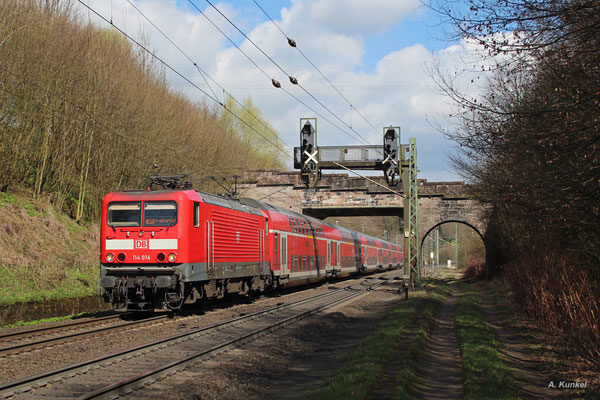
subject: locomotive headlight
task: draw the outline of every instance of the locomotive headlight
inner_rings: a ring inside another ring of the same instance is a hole
[[[114,260],[114,254],[110,253],[108,253],[106,257],[106,261],[109,262],[113,262]]]
[[[177,259],[177,255],[174,253],[170,253],[168,257],[168,261],[171,262],[175,262]]]

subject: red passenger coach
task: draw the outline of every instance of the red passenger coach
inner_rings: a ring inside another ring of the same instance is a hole
[[[129,191],[107,194],[103,200],[101,232],[101,283],[105,300],[116,307],[137,310],[178,309],[185,303],[193,303],[204,298],[219,298],[229,293],[245,293],[301,284],[401,265],[403,261],[402,251],[397,245],[251,199],[234,200],[186,189],[147,191]]]

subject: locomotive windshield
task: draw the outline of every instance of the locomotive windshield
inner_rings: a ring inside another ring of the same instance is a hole
[[[141,202],[115,202],[108,205],[108,225],[113,226],[133,227],[140,226],[141,220]]]
[[[166,201],[162,202],[158,201],[146,201],[144,204],[144,226],[149,227],[157,227],[172,226],[177,223],[177,204],[172,201]]]
[[[174,226],[177,222],[177,204],[173,201],[143,201],[143,226],[148,227],[165,227]],[[114,202],[109,204],[107,215],[107,222],[109,226],[118,227],[139,227],[142,223],[142,202]]]

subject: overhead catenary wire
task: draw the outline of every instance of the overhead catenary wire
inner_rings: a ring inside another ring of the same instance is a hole
[[[278,88],[280,88],[291,97],[306,107],[320,117],[341,131],[354,139],[360,141],[360,139],[347,132],[336,124],[334,123],[310,106],[289,91],[283,87],[260,67],[258,65],[249,55],[245,52],[221,29],[217,25],[194,3],[190,0],[187,1],[202,15],[237,49],[270,80]]]
[[[291,75],[289,74],[276,62],[265,52],[251,39],[234,23],[224,14],[209,0],[204,0],[214,9],[230,24],[247,40],[267,58],[285,75],[289,78],[292,79]]]
[[[113,24],[105,17],[95,10],[95,9],[83,2],[83,0],[79,0],[77,1],[94,14],[104,21],[109,24],[120,33],[166,67],[168,69],[187,82],[192,86],[201,92],[208,98],[218,104],[222,104],[219,100],[208,93],[169,64],[150,50],[117,26]],[[232,111],[225,107],[224,109],[254,132],[272,145],[286,156],[293,160],[293,157],[282,149],[278,145],[262,134]]]
[[[360,133],[355,130],[328,107],[324,104],[298,82],[297,79],[287,72],[276,62],[232,21],[224,14],[209,0],[204,0],[215,10],[231,25],[250,43],[279,69],[283,73],[288,77],[291,83],[299,87],[316,102],[344,125],[358,136],[363,143],[379,151],[379,149],[367,141]],[[271,79],[265,71],[257,65],[257,63],[253,60],[232,40],[204,13],[199,9],[192,0],[187,1],[195,7],[206,18],[239,50],[264,74]],[[356,140],[357,138],[342,129],[340,130]],[[311,107],[310,110],[315,112]],[[297,96],[293,98],[297,100]],[[328,119],[327,122],[331,123]],[[281,86],[275,86],[279,88]]]
[[[185,57],[189,60],[198,71],[202,77],[216,99],[218,97],[208,82],[206,76],[227,95],[231,97],[233,101],[251,116],[266,129],[276,137],[279,135],[273,129],[249,110],[229,92],[203,69],[179,46],[167,35],[151,20],[137,7],[133,4],[131,0],[125,0],[149,23],[170,43]],[[293,151],[293,147],[282,140],[279,139],[283,144]],[[221,107],[226,107],[225,102],[220,102]]]
[[[97,122],[104,131],[125,141],[130,142],[134,142],[138,145],[158,154],[162,157],[166,156],[172,160],[182,162],[186,162],[190,160],[195,161],[200,165],[207,167],[218,167],[214,164],[205,164],[205,160],[189,156],[183,157],[179,151],[166,145],[161,145],[160,150],[155,146],[148,145],[144,142],[152,142],[153,139],[147,137],[133,132],[126,128],[119,126],[124,132],[128,132],[132,135],[130,137],[118,132],[112,127],[107,124],[116,125],[111,121],[107,121],[107,119],[91,112],[84,107],[71,101],[66,98],[55,93],[54,91],[48,90],[5,68],[0,66],[0,70],[19,78],[20,82],[28,85],[44,93],[45,95],[53,97],[60,101],[70,105],[82,113],[77,115],[84,114],[95,122]],[[28,101],[31,104],[40,107],[40,104],[34,103],[23,96],[17,94],[3,87],[0,90],[24,101]],[[162,151],[163,149],[172,152],[174,156],[168,154]],[[238,170],[241,168],[224,168],[232,170]],[[63,115],[68,116],[65,112],[57,111]],[[42,107],[49,108],[48,104]],[[76,121],[83,122],[82,118]],[[102,120],[106,121],[103,124]]]
[[[218,97],[206,79],[205,75],[209,75],[201,68],[175,43],[155,24],[137,7],[135,5],[131,0],[126,0],[129,5],[133,8],[149,23],[168,41],[194,65],[199,72],[202,78],[212,93],[215,98],[219,98]],[[113,24],[112,21],[112,16],[111,19],[111,24]],[[112,6],[112,0],[111,1],[111,8]],[[223,105],[223,103],[220,104]]]
[[[399,192],[395,191],[388,187],[379,183],[372,179],[368,178],[368,177],[357,172],[337,162],[333,161],[333,163],[342,168],[357,175],[362,178],[367,180],[375,184],[376,185],[381,187],[405,199],[405,195]]]
[[[282,34],[286,39],[289,45],[297,50],[305,59],[325,80],[329,84],[347,103],[351,108],[351,110],[355,110],[378,134],[379,130],[351,103],[348,99],[324,74],[306,55],[297,45],[297,43],[286,34],[281,28],[260,5],[256,0],[253,0],[256,5]]]
[[[270,80],[273,81],[273,78],[250,57],[220,28],[192,1],[188,0],[188,1],[206,20],[210,23],[234,46],[249,60],[252,64]]]

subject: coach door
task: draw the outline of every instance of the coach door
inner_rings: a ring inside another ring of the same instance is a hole
[[[208,219],[206,222],[206,241],[207,249],[206,265],[207,273],[209,278],[215,278],[214,263],[214,223]]]
[[[288,251],[286,250],[288,249],[287,242],[287,234],[282,233],[280,236],[280,256],[281,274],[285,275],[289,274],[287,262],[288,257],[287,256]]]

